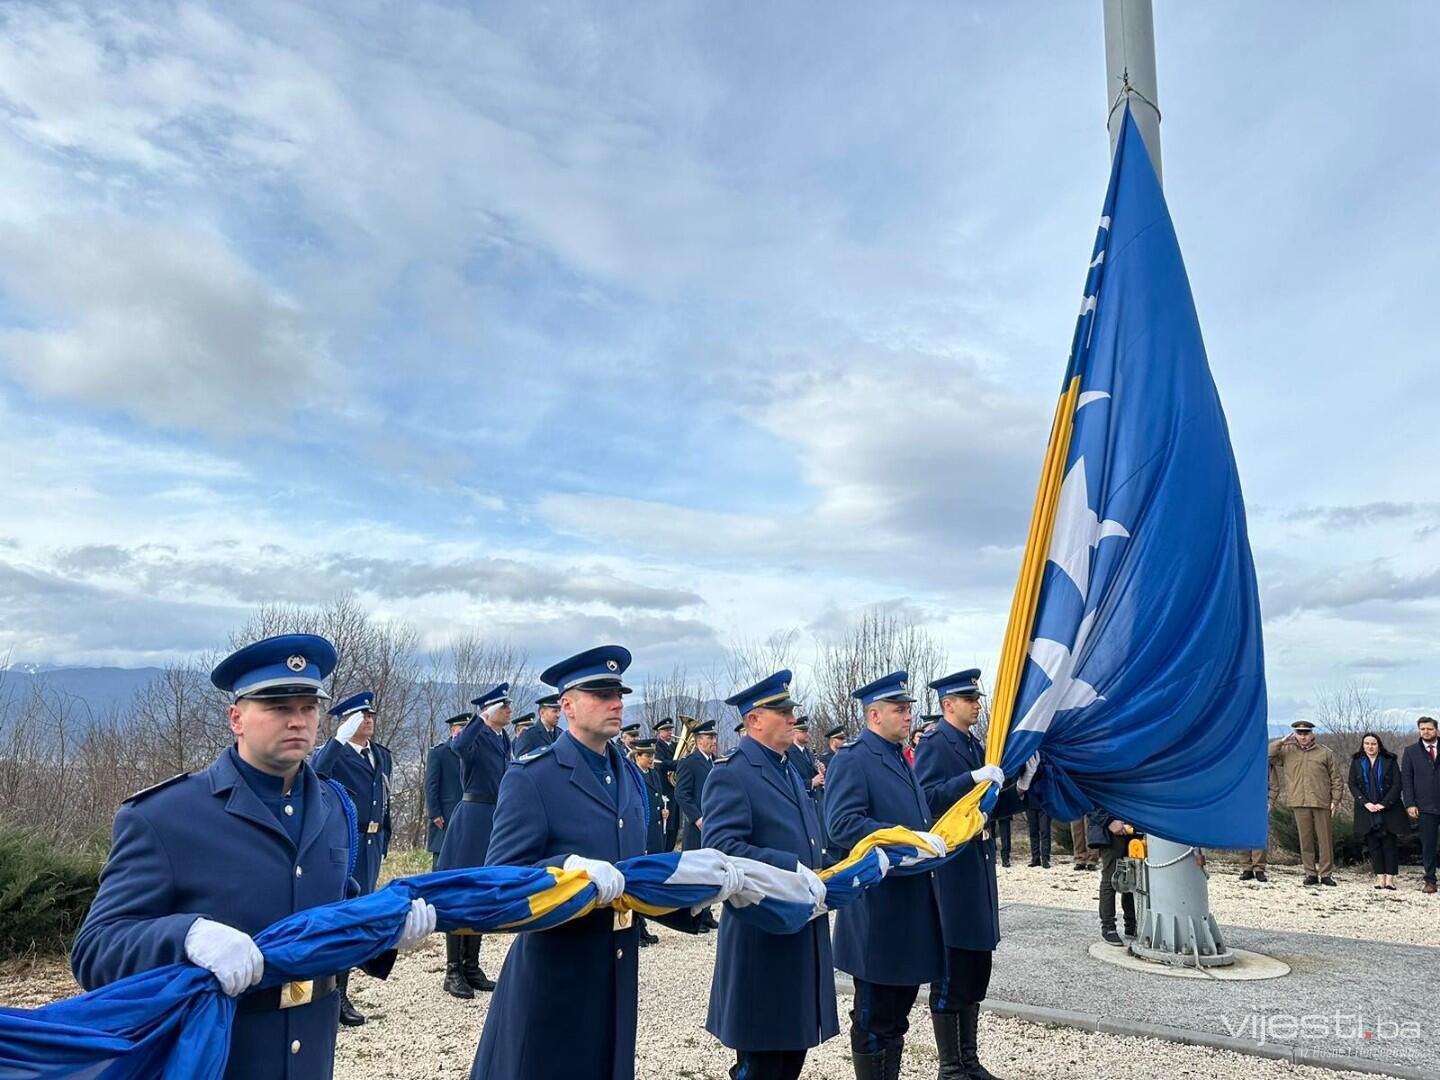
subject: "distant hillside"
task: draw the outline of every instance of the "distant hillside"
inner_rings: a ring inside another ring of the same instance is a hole
[[[95,716],[103,714],[113,706],[123,708],[129,704],[135,692],[161,672],[160,668],[76,667],[52,668],[38,665],[16,664],[0,676],[0,699],[17,700],[27,696],[35,684],[41,683],[50,690],[84,701]]]

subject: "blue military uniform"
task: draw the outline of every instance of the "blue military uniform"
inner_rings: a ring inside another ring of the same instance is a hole
[[[128,798],[116,814],[111,851],[101,875],[100,888],[74,945],[71,961],[76,980],[88,990],[164,965],[186,962],[185,939],[193,923],[202,916],[254,936],[273,923],[296,912],[343,899],[356,891],[349,869],[356,845],[342,793],[302,762],[287,794],[283,779],[254,769],[231,747],[204,771],[178,776]],[[315,981],[311,1002],[282,1010],[280,988],[250,992],[239,997],[225,1076],[228,1080],[311,1080],[331,1077],[340,1001],[333,978]],[[289,635],[252,644],[221,663],[211,678],[218,688],[242,696],[315,696],[334,665],[335,649],[314,635]],[[383,978],[395,960],[393,950],[365,966],[369,972]],[[261,678],[236,682],[258,672]]]
[[[858,1075],[883,1077],[886,1059],[899,1062],[910,1010],[920,986],[943,975],[943,942],[934,872],[904,877],[889,877],[836,915],[835,966],[853,975],[856,985],[851,1031],[852,1055]],[[933,822],[928,803],[900,747],[868,729],[836,754],[827,772],[826,812],[831,843],[847,851],[872,831],[898,825],[925,832]],[[864,708],[875,702],[911,703],[905,671],[886,676],[854,692]]]
[[[512,752],[516,760],[537,750],[553,744],[562,732],[562,728],[558,724],[552,729],[546,727],[543,721],[538,721],[533,726],[516,736]],[[550,694],[536,698],[537,711],[550,706],[558,709],[558,695]]]
[[[427,753],[424,785],[427,823],[427,835],[426,850],[432,854],[432,869],[436,869],[446,827],[434,825],[434,819],[441,818],[448,824],[456,807],[461,801],[464,791],[461,780],[459,758],[454,752],[449,739],[432,746]],[[471,714],[466,712],[445,720],[445,726],[466,725],[472,720]]]
[[[696,850],[706,846],[702,838],[702,830],[694,823],[703,818],[701,799],[705,783],[713,767],[713,758],[695,750],[681,759],[676,767],[675,797],[684,818],[681,837],[681,850]],[[714,734],[715,728],[713,722],[708,721],[697,726],[695,735]]]
[[[733,917],[721,920],[706,1028],[722,1043],[738,1052],[734,1074],[764,1080],[790,1080],[799,1075],[808,1049],[839,1033],[829,921],[827,916],[814,919],[798,933],[774,936]],[[816,809],[793,762],[794,746],[783,755],[746,736],[724,762],[715,764],[702,797],[707,845],[732,856],[752,859],[789,871],[801,866],[817,871],[823,864],[823,851]],[[781,671],[727,700],[745,714],[756,708],[790,709],[790,671]]]
[[[511,758],[510,739],[503,731],[497,732],[477,716],[476,720],[451,739],[451,746],[459,760],[463,795],[447,824],[437,869],[450,869],[485,866],[500,781]],[[501,683],[471,703],[481,710],[508,700],[509,683]]]
[[[373,741],[363,750],[333,737],[313,755],[312,764],[318,773],[339,781],[347,790],[355,807],[360,841],[355,876],[363,894],[369,894],[375,889],[383,859],[387,853],[392,828],[391,821],[390,793],[393,759],[389,749]],[[356,695],[332,709],[329,714],[342,720],[356,711],[373,711],[373,694],[367,693]]]
[[[987,996],[993,952],[1000,940],[995,841],[988,826],[936,872],[945,950],[945,974],[931,984],[929,1002],[940,1056],[942,1080],[990,1076],[978,1062],[978,1005]],[[970,731],[963,731],[942,718],[935,729],[923,736],[915,752],[915,771],[935,816],[939,817],[975,786],[972,773],[985,765],[985,745]],[[941,699],[953,695],[978,699],[980,669],[966,669],[930,683]],[[1013,786],[1002,790],[990,817],[991,822],[1009,817],[1024,808],[1024,801]]]
[[[638,988],[638,928],[608,907],[549,930],[519,935],[511,946],[486,1021],[471,1073],[473,1080],[633,1080]],[[528,756],[507,772],[501,784],[491,844],[491,864],[561,867],[571,853],[613,863],[644,854],[647,840],[645,787],[637,769],[608,742],[602,755],[589,749],[567,732],[552,746]],[[551,667],[540,677],[558,690],[622,688],[620,678],[630,661],[629,652],[617,646],[602,646]],[[687,929],[689,917],[683,912],[660,920]]]

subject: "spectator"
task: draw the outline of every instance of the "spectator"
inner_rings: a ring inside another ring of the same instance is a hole
[[[1332,815],[1339,807],[1344,784],[1339,763],[1331,750],[1316,741],[1313,722],[1301,719],[1292,723],[1292,734],[1270,742],[1268,756],[1270,763],[1282,767],[1285,799],[1295,818],[1305,876],[1303,886],[1334,886]]]
[[[1241,881],[1253,880],[1263,883],[1267,882],[1267,870],[1269,813],[1275,809],[1279,795],[1280,771],[1273,761],[1268,765],[1267,788],[1267,847],[1247,850],[1243,856],[1248,862],[1240,877]]]
[[[1001,867],[1009,867],[1011,863],[1012,831],[1011,827],[1012,819],[1009,815],[998,819],[992,823],[997,836],[1001,862]]]
[[[1051,868],[1052,831],[1050,815],[1038,807],[1027,807],[1025,811],[1028,826],[1031,856],[1029,866],[1036,867]]]
[[[1093,871],[1098,868],[1099,860],[1098,852],[1088,846],[1087,838],[1086,819],[1082,817],[1068,824],[1071,832],[1073,859],[1073,869],[1077,871]]]
[[[1124,946],[1124,940],[1116,931],[1116,893],[1113,878],[1116,863],[1128,854],[1128,841],[1138,835],[1132,826],[1100,808],[1087,816],[1087,838],[1089,847],[1098,849],[1101,858],[1099,897],[1099,915],[1102,939],[1111,945]],[[1124,922],[1124,938],[1136,937],[1136,909],[1133,893],[1120,893]]]
[[[1437,847],[1440,843],[1440,749],[1437,745],[1437,726],[1435,718],[1424,716],[1417,721],[1421,740],[1405,749],[1401,764],[1402,800],[1410,818],[1419,825],[1424,873],[1423,893],[1434,895],[1437,891],[1436,880]]]
[[[1354,799],[1354,829],[1356,836],[1364,837],[1377,880],[1375,888],[1394,890],[1394,877],[1398,869],[1397,837],[1405,828],[1405,815],[1401,800],[1401,781],[1398,758],[1386,749],[1377,733],[1366,733],[1362,738],[1361,749],[1352,756],[1348,785]]]
[[[903,755],[908,764],[913,768],[915,749],[924,733],[923,727],[917,727],[911,732],[906,746],[903,751]]]

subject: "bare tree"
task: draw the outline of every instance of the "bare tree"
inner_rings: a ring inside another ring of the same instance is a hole
[[[823,712],[828,722],[843,724],[851,731],[858,730],[859,708],[851,695],[855,689],[891,671],[907,670],[912,694],[917,697],[917,713],[934,712],[935,694],[926,684],[944,672],[945,656],[943,648],[912,616],[870,607],[842,635],[821,643],[815,674],[817,710]]]

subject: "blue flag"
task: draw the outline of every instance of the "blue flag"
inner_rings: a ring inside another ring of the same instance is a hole
[[[1043,566],[1037,559],[1038,594],[1004,747],[1003,769],[1010,776],[1039,748],[1046,761],[1033,792],[1060,819],[1071,820],[1097,806],[1149,833],[1187,844],[1235,848],[1262,847],[1266,840],[1266,703],[1259,603],[1241,493],[1223,411],[1212,379],[1184,265],[1160,185],[1139,131],[1127,111],[1115,156],[1052,440],[1054,486],[1047,504],[1044,487],[1036,519],[1051,522]]]

